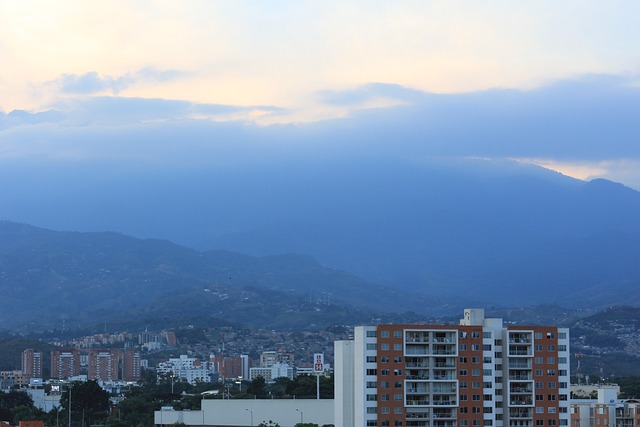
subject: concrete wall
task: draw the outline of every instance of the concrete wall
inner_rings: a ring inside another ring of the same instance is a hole
[[[321,426],[325,424],[334,424],[334,399],[328,399],[315,400],[311,399],[292,399],[282,400],[278,399],[266,400],[235,400],[210,399],[202,401],[204,411],[155,411],[154,417],[156,426],[169,425],[177,422],[195,426],[251,426],[251,410],[253,414],[253,425],[256,426],[261,422],[273,421],[283,427],[292,427],[297,423],[301,422],[301,415],[304,422],[315,423]]]

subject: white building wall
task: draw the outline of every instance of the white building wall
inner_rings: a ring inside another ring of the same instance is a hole
[[[354,427],[354,421],[354,341],[335,341],[334,346],[335,371],[334,380],[335,412],[335,427]]]
[[[276,399],[254,400],[238,400],[208,399],[202,401],[203,411],[154,411],[154,423],[158,426],[165,426],[177,423],[183,423],[189,426],[252,426],[251,421],[255,427],[260,423],[271,421],[278,424],[282,427],[292,427],[302,420],[306,423],[314,423],[319,425],[334,424],[334,399]]]

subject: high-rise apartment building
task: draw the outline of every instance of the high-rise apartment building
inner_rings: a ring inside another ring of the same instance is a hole
[[[88,373],[88,379],[92,380],[111,381],[120,379],[119,374],[120,357],[121,351],[116,349],[111,349],[109,350],[89,350]]]
[[[130,349],[124,350],[124,356],[122,360],[122,379],[126,381],[138,381],[141,377],[141,361],[140,352],[136,350]]]
[[[51,353],[51,378],[66,379],[80,374],[80,353],[76,350],[53,350]]]
[[[342,427],[378,426],[429,427],[502,427],[569,426],[569,330],[563,328],[535,326],[504,326],[501,319],[485,318],[483,309],[466,309],[459,325],[384,325],[356,327],[353,341],[337,341],[335,347],[335,426]]]
[[[28,378],[42,378],[42,365],[43,357],[42,352],[37,350],[31,349],[27,349],[22,352],[22,363],[21,363],[23,375]]]

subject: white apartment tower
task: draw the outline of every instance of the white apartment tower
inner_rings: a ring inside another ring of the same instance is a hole
[[[386,426],[419,427],[500,427],[569,426],[569,329],[547,326],[504,326],[501,318],[485,318],[483,309],[466,309],[458,325],[384,325],[355,327],[354,340],[335,342],[335,427]]]

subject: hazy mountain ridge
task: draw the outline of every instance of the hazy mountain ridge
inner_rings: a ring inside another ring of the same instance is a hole
[[[23,322],[70,319],[86,323],[119,316],[144,317],[215,315],[234,321],[244,320],[251,325],[260,322],[275,324],[278,312],[295,324],[295,319],[308,321],[308,316],[295,316],[296,312],[317,312],[334,313],[326,321],[338,321],[345,318],[345,313],[355,316],[356,307],[376,308],[381,311],[401,310],[396,292],[365,281],[343,271],[325,268],[308,256],[290,255],[272,256],[259,258],[223,251],[200,252],[160,240],[144,240],[113,233],[56,232],[22,224],[0,222],[0,289],[3,297],[0,303],[0,329]],[[386,308],[382,301],[391,302]]]

